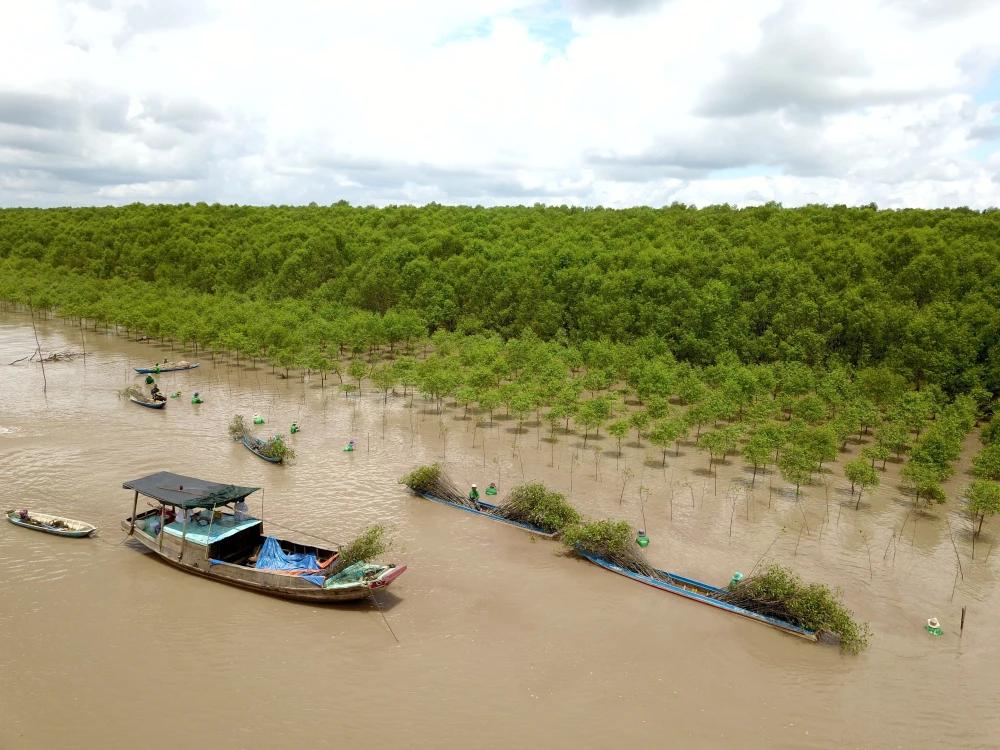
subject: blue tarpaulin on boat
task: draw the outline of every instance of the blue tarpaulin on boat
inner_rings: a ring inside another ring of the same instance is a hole
[[[320,565],[315,555],[307,553],[284,553],[276,537],[268,536],[265,541],[257,559],[256,569],[271,570],[290,572],[319,569]],[[303,575],[299,577],[321,587],[324,581],[324,575]]]

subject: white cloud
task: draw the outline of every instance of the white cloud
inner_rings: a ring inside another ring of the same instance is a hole
[[[1000,65],[1000,3],[870,0],[461,0],[417,4],[400,0],[296,0],[280,7],[262,0],[186,0],[166,6],[158,0],[35,0],[0,5],[0,205],[126,203],[134,200],[269,203],[391,202],[637,204],[783,201],[898,205],[1000,205],[1000,157],[989,152],[1000,128],[1000,107],[989,92]]]

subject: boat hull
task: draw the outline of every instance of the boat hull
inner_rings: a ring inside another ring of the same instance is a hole
[[[70,538],[81,538],[89,536],[96,531],[97,527],[81,521],[45,514],[32,514],[31,518],[44,524],[49,524],[55,519],[71,527],[67,529],[63,529],[50,526],[39,526],[23,521],[14,513],[8,513],[7,518],[12,524],[24,528]]]
[[[631,572],[603,559],[577,549],[578,554],[593,563],[610,571],[645,584],[683,597],[687,599],[711,606],[763,624],[810,641],[818,641],[818,634],[814,631],[807,630],[786,622],[741,608],[713,598],[712,595],[722,593],[723,589],[662,570],[656,571],[669,577],[673,583]]]
[[[199,362],[191,365],[182,367],[178,367],[160,368],[159,374],[170,372],[188,370],[196,368],[201,364]],[[134,368],[135,372],[139,374],[157,374],[156,368]]]
[[[273,457],[264,456],[260,451],[259,446],[264,444],[259,438],[244,437],[242,441],[243,445],[255,455],[264,460],[270,463],[281,463],[281,459]]]
[[[165,407],[167,401],[151,402],[143,401],[139,400],[134,397],[130,397],[130,401],[135,404],[148,408],[155,409],[161,409]]]
[[[480,510],[455,503],[433,495],[425,493],[416,492],[414,493],[432,501],[484,517],[531,533],[537,536],[553,539],[559,534],[546,532],[539,527],[503,518],[492,514],[489,510],[495,510],[498,506],[480,501],[478,505],[487,510]]]
[[[327,589],[296,576],[229,563],[209,560],[205,553],[205,548],[190,544],[184,545],[181,539],[168,535],[164,536],[161,545],[159,537],[153,537],[136,526],[132,531],[132,537],[164,562],[175,568],[194,575],[259,593],[294,601],[317,603],[337,603],[360,600],[369,597],[374,592],[387,587],[406,570],[406,566],[388,567],[375,580],[358,582]],[[132,519],[122,521],[122,529],[129,531]]]

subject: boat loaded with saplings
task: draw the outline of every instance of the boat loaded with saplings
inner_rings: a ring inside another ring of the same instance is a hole
[[[642,575],[581,549],[576,549],[577,553],[591,562],[605,569],[653,587],[765,624],[782,631],[814,642],[819,638],[817,633],[777,618],[751,611],[720,600],[719,597],[726,594],[726,590],[663,570],[655,569],[655,576]]]
[[[482,501],[476,496],[467,496],[462,494],[440,464],[419,466],[398,481],[413,492],[427,499],[519,528],[541,537],[555,538],[563,527],[578,520],[578,514],[564,502],[565,498],[561,495],[548,492],[542,485],[534,484],[517,486],[500,504],[493,504]],[[549,512],[539,512],[540,506]]]
[[[133,514],[122,522],[123,529],[166,562],[185,571],[221,582],[289,599],[313,602],[340,602],[365,598],[375,590],[386,587],[406,570],[406,566],[370,564],[366,559],[351,560],[342,549],[330,550],[264,535],[264,522],[238,510],[235,506],[260,488],[217,483],[167,472],[160,472],[124,483],[122,488],[134,490]],[[140,511],[137,504],[140,495],[151,499],[150,510]]]
[[[245,447],[253,453],[264,460],[273,463],[282,463],[282,458],[278,456],[268,455],[269,447],[269,443],[253,435],[246,435],[242,441]]]

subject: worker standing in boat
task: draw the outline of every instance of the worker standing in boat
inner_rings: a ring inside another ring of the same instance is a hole
[[[480,495],[476,484],[472,484],[469,494],[469,500],[474,503],[478,504],[480,500]]]

